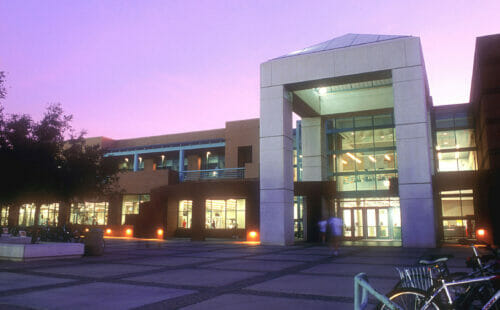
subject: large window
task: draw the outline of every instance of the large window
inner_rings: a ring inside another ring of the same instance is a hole
[[[304,205],[305,201],[304,196],[294,196],[294,233],[295,239],[303,240],[304,236],[304,226],[303,219]]]
[[[122,159],[119,163],[119,169],[123,171],[132,171],[133,169],[133,156],[131,157],[126,157],[122,158]]]
[[[35,212],[36,208],[35,204],[24,204],[20,207],[19,214],[19,225],[25,227],[34,225]]]
[[[0,226],[6,226],[8,225],[9,207],[10,206],[1,206],[0,209]]]
[[[471,114],[464,112],[455,113],[447,112],[444,113],[437,111],[435,117],[436,134],[435,139],[435,148],[437,155],[437,167],[439,172],[456,171],[470,171],[477,170],[477,157],[475,137]]]
[[[225,156],[223,152],[215,150],[216,151],[207,151],[202,157],[201,166],[201,170],[222,169],[226,168],[225,167]]]
[[[176,171],[180,170],[179,169],[179,164],[178,153],[166,153],[155,157],[155,165],[156,163],[155,169],[157,170],[168,169]]]
[[[190,200],[181,200],[180,202],[179,200],[178,219],[178,228],[189,229],[191,228],[192,222],[192,201]]]
[[[83,202],[85,203],[72,204],[71,206],[70,223],[76,224],[95,225],[106,225],[108,216],[108,202]]]
[[[122,207],[122,225],[125,224],[126,216],[128,214],[139,214],[139,205],[144,202],[150,201],[150,195],[146,194],[142,194],[144,195],[125,195],[123,196]]]
[[[440,192],[441,205],[442,209],[443,231],[443,235],[444,239],[448,239],[468,237],[473,237],[475,221],[474,215],[473,192],[471,189],[461,189],[463,190],[445,191]]]
[[[58,203],[54,203],[52,204],[45,204],[41,205],[40,210],[39,221],[39,225],[48,226],[57,226],[58,220],[59,205]]]
[[[229,199],[227,200],[206,200],[206,228],[211,229],[234,229],[236,228],[241,229],[245,228],[245,199]]]
[[[388,190],[392,179],[397,178],[397,155],[395,145],[394,123],[392,114],[382,114],[378,115],[360,116],[332,119],[326,121],[328,155],[329,175],[337,181],[337,190],[342,191],[365,191]]]

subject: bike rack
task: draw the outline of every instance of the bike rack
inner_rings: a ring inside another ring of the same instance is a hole
[[[364,273],[358,273],[354,278],[354,310],[362,310],[367,308],[368,302],[368,293],[375,297],[379,301],[387,307],[392,310],[398,310],[402,309],[397,305],[393,303],[384,295],[378,292],[369,284],[368,280],[368,276]]]

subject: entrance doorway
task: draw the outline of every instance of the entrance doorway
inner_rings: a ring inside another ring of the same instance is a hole
[[[397,201],[397,206],[393,199],[373,199],[363,198],[365,199],[343,200],[339,201],[339,205],[343,219],[344,225],[344,238],[348,240],[358,240],[362,239],[373,240],[401,240],[401,221],[399,205],[399,201]]]

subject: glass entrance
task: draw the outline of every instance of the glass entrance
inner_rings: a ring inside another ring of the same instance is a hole
[[[399,204],[399,199],[390,197],[392,198],[368,198],[348,199],[340,200],[339,204],[344,223],[344,238],[349,239],[372,239],[395,240],[401,240],[401,222]]]
[[[358,238],[362,237],[367,234],[364,232],[363,217],[363,209],[343,209],[342,214],[343,216],[344,232],[343,236],[347,238]]]

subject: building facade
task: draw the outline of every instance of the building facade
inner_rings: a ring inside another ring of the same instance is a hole
[[[419,37],[348,34],[265,62],[261,65],[260,92],[260,119],[229,122],[222,129],[130,139],[117,140],[101,137],[88,139],[86,143],[98,145],[119,161],[119,192],[109,197],[92,198],[87,201],[66,205],[55,202],[41,206],[40,215],[35,219],[35,204],[0,207],[0,226],[60,225],[66,223],[85,227],[96,226],[105,228],[106,234],[112,236],[163,237],[186,237],[196,241],[208,238],[232,238],[259,240],[264,244],[288,245],[298,240],[314,241],[318,239],[317,221],[335,215],[343,219],[343,235],[346,242],[373,241],[377,244],[398,245],[409,247],[435,247],[438,243],[477,238],[476,230],[483,227],[490,242],[497,233],[494,223],[498,216],[499,161],[500,111],[499,107],[500,35],[481,37],[477,41],[470,103],[433,107]],[[294,126],[292,119],[293,112],[301,118]]]

